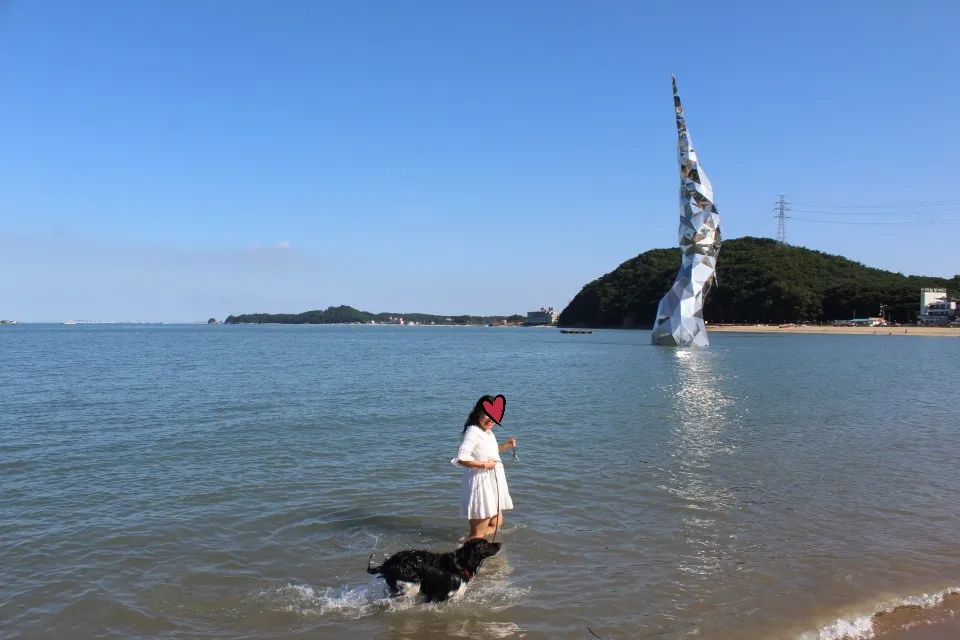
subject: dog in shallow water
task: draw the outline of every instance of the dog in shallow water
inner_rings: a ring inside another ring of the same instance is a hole
[[[373,575],[383,575],[393,595],[400,594],[399,582],[419,584],[421,595],[429,602],[443,602],[464,587],[476,573],[484,559],[499,553],[502,544],[489,542],[482,538],[475,538],[467,541],[458,549],[452,552],[440,553],[423,550],[407,550],[399,552],[388,558],[379,567],[372,566],[373,554],[371,554],[368,564],[367,572]]]

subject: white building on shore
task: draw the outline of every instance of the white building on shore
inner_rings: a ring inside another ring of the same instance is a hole
[[[950,322],[957,312],[957,301],[950,298],[946,289],[940,288],[925,288],[921,291],[919,324],[945,324]]]
[[[558,315],[552,306],[550,307],[541,307],[540,310],[527,312],[527,316],[525,324],[529,326],[536,326],[556,324]]]

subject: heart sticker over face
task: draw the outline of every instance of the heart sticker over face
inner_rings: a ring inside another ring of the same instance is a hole
[[[491,418],[495,423],[500,424],[505,411],[505,397],[502,395],[497,395],[492,402],[487,400],[483,400],[482,407],[487,416]]]

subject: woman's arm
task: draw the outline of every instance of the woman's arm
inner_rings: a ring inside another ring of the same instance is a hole
[[[495,460],[480,461],[472,460],[460,460],[456,463],[465,467],[480,469],[490,469],[495,468],[496,464]]]
[[[516,446],[516,438],[510,438],[503,444],[498,446],[498,451],[502,452],[508,449]]]

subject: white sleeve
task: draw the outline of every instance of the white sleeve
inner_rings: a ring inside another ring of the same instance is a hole
[[[457,466],[458,461],[472,461],[475,459],[473,455],[480,440],[481,431],[471,426],[467,430],[464,434],[456,457],[450,461],[453,465]]]

